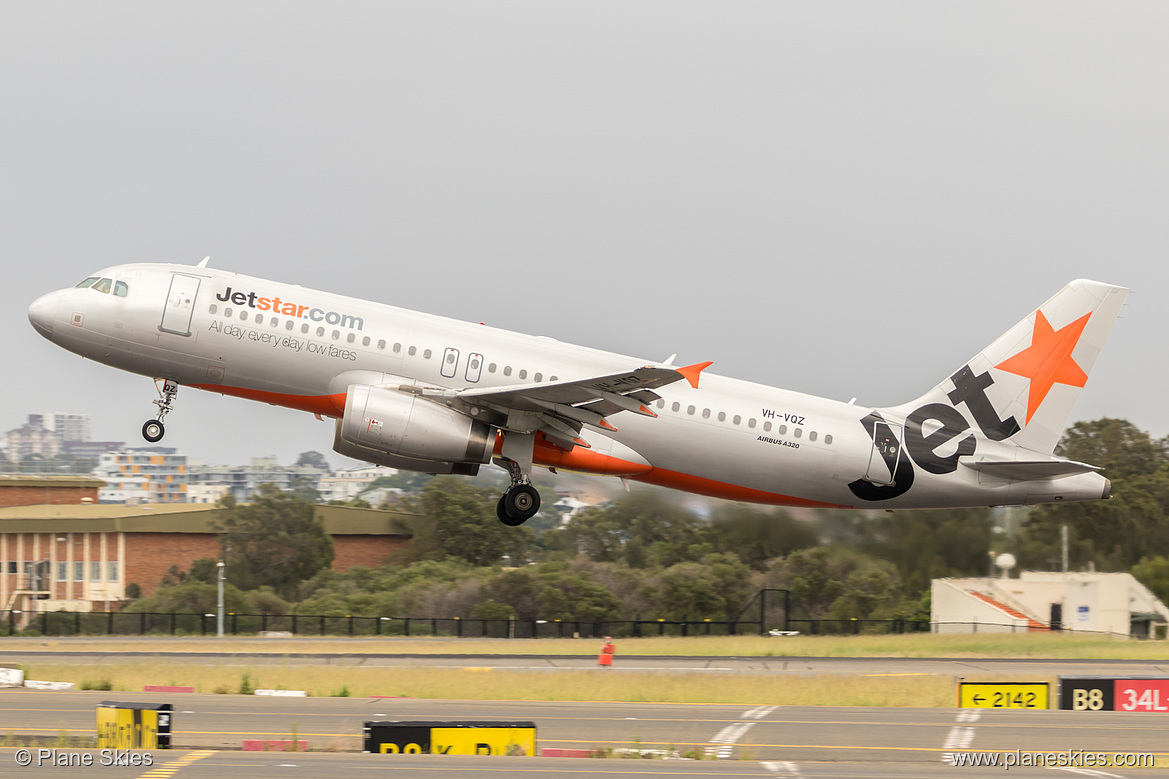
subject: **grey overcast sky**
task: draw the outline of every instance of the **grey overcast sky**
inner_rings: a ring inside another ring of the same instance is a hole
[[[25,318],[30,301],[107,265],[132,261],[212,262],[214,266],[658,360],[677,352],[680,364],[714,359],[716,372],[834,398],[882,406],[912,399],[944,377],[1074,277],[1096,278],[1135,289],[1075,410],[1075,418],[1123,417],[1158,436],[1169,433],[1166,246],[1169,227],[1169,4],[1161,2],[685,2],[16,2],[0,1],[0,248],[5,349],[0,432],[21,424],[28,412],[88,412],[96,438],[136,442],[155,395],[152,381],[81,360],[38,337]],[[242,463],[250,456],[331,450],[331,426],[306,414],[185,390],[168,422],[167,443],[211,462]]]

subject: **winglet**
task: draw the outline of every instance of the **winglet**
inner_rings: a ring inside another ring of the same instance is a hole
[[[674,369],[687,380],[693,388],[698,388],[699,378],[702,371],[713,364],[712,360]]]
[[[206,256],[202,261],[198,263],[196,267],[201,268],[206,268],[211,256]]]

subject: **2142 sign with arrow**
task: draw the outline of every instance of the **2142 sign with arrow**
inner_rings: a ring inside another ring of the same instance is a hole
[[[958,699],[957,704],[959,708],[1039,709],[1047,709],[1049,705],[1049,684],[1045,682],[965,682],[958,682]]]

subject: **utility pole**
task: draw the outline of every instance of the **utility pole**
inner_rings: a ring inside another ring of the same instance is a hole
[[[1068,529],[1067,525],[1061,525],[1061,554],[1062,572],[1066,574],[1068,572],[1069,564],[1068,539]]]
[[[217,610],[217,637],[222,638],[224,634],[224,584],[225,578],[224,571],[225,563],[221,560],[217,563],[218,575]]]

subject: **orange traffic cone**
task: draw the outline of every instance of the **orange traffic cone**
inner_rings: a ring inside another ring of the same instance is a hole
[[[612,641],[611,637],[606,636],[605,641],[598,656],[598,665],[602,667],[611,667],[613,662],[613,658],[615,651],[615,647]]]

